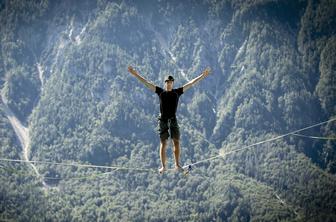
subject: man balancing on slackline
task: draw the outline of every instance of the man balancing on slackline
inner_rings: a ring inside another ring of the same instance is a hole
[[[160,104],[159,130],[160,136],[160,158],[162,166],[159,170],[160,173],[163,173],[166,169],[166,151],[167,143],[169,136],[172,138],[173,142],[175,162],[175,169],[178,171],[183,170],[180,164],[180,135],[179,128],[176,117],[176,113],[178,104],[179,97],[187,90],[192,86],[209,75],[210,69],[208,68],[203,71],[200,76],[195,78],[186,84],[182,87],[175,89],[173,88],[174,82],[174,78],[171,76],[167,76],[165,79],[165,90],[153,84],[140,75],[132,66],[128,66],[128,71],[147,87],[154,92],[159,96]]]

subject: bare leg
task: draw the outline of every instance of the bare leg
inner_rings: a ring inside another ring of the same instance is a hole
[[[173,139],[174,154],[175,160],[175,167],[178,171],[181,168],[180,163],[180,143],[178,139]]]
[[[166,154],[167,140],[161,140],[160,143],[160,158],[162,167],[159,170],[160,173],[163,173],[166,169]]]

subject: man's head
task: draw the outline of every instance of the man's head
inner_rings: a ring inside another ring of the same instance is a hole
[[[174,79],[173,77],[169,75],[169,77],[168,75],[165,79],[165,87],[166,91],[171,91],[173,89]]]

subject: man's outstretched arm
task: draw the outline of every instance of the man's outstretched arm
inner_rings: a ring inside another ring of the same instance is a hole
[[[154,92],[155,92],[156,88],[156,86],[147,80],[139,74],[138,73],[132,66],[129,66],[128,69],[129,72],[134,76],[147,87]]]
[[[183,86],[183,92],[184,92],[189,89],[195,84],[199,82],[201,80],[208,76],[211,70],[209,69],[211,68],[207,68],[200,74],[202,75],[200,75],[189,82]]]

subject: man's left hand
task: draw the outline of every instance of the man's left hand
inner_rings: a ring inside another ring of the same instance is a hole
[[[208,66],[202,73],[203,76],[206,77],[210,74],[211,70]]]

